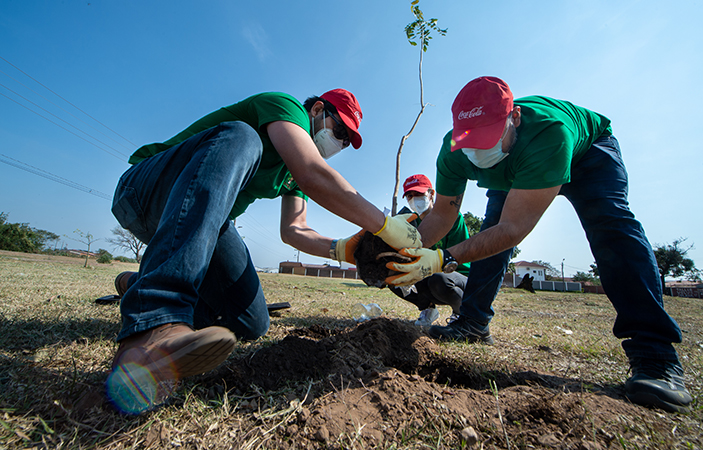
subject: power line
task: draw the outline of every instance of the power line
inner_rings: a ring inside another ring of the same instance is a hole
[[[118,142],[114,139],[109,136],[86,122],[54,102],[20,81],[5,72],[1,70],[0,71],[4,74],[9,78],[21,85],[50,103],[60,109],[85,125],[109,139],[113,142],[127,149],[132,149],[133,147],[129,147],[123,143]],[[11,89],[4,86],[9,90]]]
[[[112,196],[88,187],[84,186],[72,181],[19,161],[0,153],[0,162],[1,162],[28,172],[73,188],[107,200],[112,200]]]
[[[16,66],[1,56],[0,55],[0,59],[1,59],[35,82],[49,91],[67,103],[75,108],[82,113],[89,117],[127,142],[133,147],[137,147],[137,145],[133,143],[126,138],[110,128],[92,116],[58,94]]]
[[[248,228],[257,233],[263,237],[268,240],[277,240],[279,237],[273,235],[269,232],[257,221],[249,214],[243,214],[236,219],[241,220]],[[249,223],[249,220],[253,221],[255,224]]]
[[[68,129],[22,104],[2,93],[0,95],[1,95],[50,122],[99,149],[123,161],[124,159],[90,141]],[[40,106],[8,88],[0,83],[0,86],[4,87],[16,95],[17,95],[30,103],[69,125],[96,140],[102,144],[107,146],[107,145],[98,140],[79,129]],[[108,146],[123,156],[128,156]]]

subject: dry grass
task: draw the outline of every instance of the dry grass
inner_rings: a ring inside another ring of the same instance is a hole
[[[270,392],[245,392],[200,382],[198,377],[185,381],[168,406],[136,417],[95,409],[80,415],[76,413],[91,396],[103,394],[94,386],[101,386],[108,373],[120,321],[118,308],[114,305],[97,306],[93,299],[114,292],[113,277],[123,270],[136,270],[136,265],[119,263],[82,268],[83,260],[0,252],[0,448],[270,448],[271,436],[287,427],[311,392],[320,392],[314,379]],[[611,333],[614,312],[606,296],[574,293],[527,292],[510,289],[502,290],[495,304],[496,314],[491,326],[497,346],[443,344],[440,351],[458,359],[467,358],[486,370],[480,375],[489,379],[498,371],[512,372],[521,367],[552,373],[557,376],[581,380],[583,389],[618,389],[627,376],[626,359],[618,341]],[[333,332],[352,326],[351,309],[355,303],[379,303],[386,316],[415,320],[418,310],[386,290],[371,289],[354,280],[320,279],[288,275],[261,274],[262,283],[269,302],[289,301],[294,307],[272,318],[271,332],[259,341],[238,346],[235,355],[249,355],[282,339],[296,329],[318,325]],[[703,409],[699,400],[703,390],[703,304],[702,300],[666,297],[667,308],[684,330],[684,342],[677,347],[686,371],[686,382],[696,401],[692,415],[659,414],[678,440],[680,448],[701,448]],[[387,444],[386,448],[443,448],[441,421],[439,426],[427,427],[420,422],[418,436]],[[631,437],[618,439],[620,448],[660,448],[657,433],[633,425]],[[443,307],[441,321],[449,315],[449,309]],[[361,448],[350,440],[347,448]]]

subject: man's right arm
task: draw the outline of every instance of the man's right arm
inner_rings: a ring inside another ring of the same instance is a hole
[[[324,208],[338,216],[371,232],[377,232],[384,226],[385,218],[382,212],[364,198],[335,170],[328,165],[321,156],[307,132],[294,123],[283,121],[277,121],[269,124],[267,130],[270,139],[297,183],[303,192]]]
[[[427,248],[431,247],[444,237],[451,229],[457,217],[463,198],[463,194],[451,197],[437,194],[435,202],[433,207],[429,214],[423,220],[418,228],[422,238],[423,246]]]

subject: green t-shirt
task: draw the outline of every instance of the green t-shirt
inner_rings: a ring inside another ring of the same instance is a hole
[[[441,239],[430,248],[432,249],[447,249],[466,240],[470,237],[468,229],[461,213],[459,211],[458,216],[453,225],[451,230]],[[457,271],[468,276],[468,274],[470,263],[464,263],[457,266]],[[404,207],[398,212],[401,214],[414,213],[409,208]],[[422,220],[419,217],[410,223],[417,228],[420,224]]]
[[[222,123],[232,121],[241,121],[249,125],[259,133],[263,146],[263,153],[259,168],[248,185],[238,196],[229,216],[234,219],[243,213],[249,205],[257,199],[266,198],[270,199],[283,195],[294,195],[307,201],[308,197],[300,190],[271,141],[266,131],[266,124],[277,121],[287,121],[293,123],[310,133],[310,119],[307,112],[299,101],[286,93],[271,92],[254,95],[230,106],[224,107],[199,119],[183,131],[165,142],[146,145],[138,149],[129,159],[129,164],[136,164],[151,156],[155,155],[174,146],[199,133]]]
[[[568,102],[540,96],[531,96],[515,100],[514,104],[521,107],[521,123],[517,130],[518,136],[516,144],[508,156],[495,166],[487,169],[481,169],[474,166],[460,149],[451,152],[451,130],[445,137],[437,161],[437,174],[436,187],[439,194],[447,196],[456,196],[464,193],[468,179],[476,180],[479,187],[507,191],[511,189],[541,189],[562,185],[571,181],[571,171],[574,166],[599,137],[612,134],[609,119],[599,114]]]

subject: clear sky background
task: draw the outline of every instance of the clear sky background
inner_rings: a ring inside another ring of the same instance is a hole
[[[408,0],[298,1],[67,0],[63,1],[3,0],[0,4],[0,194],[0,209],[10,220],[63,235],[61,245],[80,249],[76,228],[99,239],[93,246],[118,253],[105,240],[117,224],[110,211],[111,197],[119,177],[128,167],[127,158],[139,145],[166,140],[211,111],[264,91],[284,91],[301,100],[340,86],[355,93],[365,114],[360,130],[365,142],[359,151],[349,148],[328,161],[366,198],[380,208],[391,207],[396,150],[419,111],[418,48],[408,44],[403,29],[413,18]],[[434,37],[424,59],[425,102],[431,103],[402,151],[401,179],[419,172],[435,180],[435,162],[444,134],[452,127],[450,107],[457,93],[470,80],[483,74],[502,77],[516,96],[544,95],[567,100],[610,117],[630,176],[630,203],[653,245],[668,243],[682,236],[697,246],[688,255],[703,268],[702,196],[703,160],[700,120],[703,71],[702,2],[698,0],[663,1],[603,0],[482,2],[423,0],[420,4],[426,18],[437,18],[448,35]],[[543,260],[560,269],[563,260],[566,275],[588,270],[593,258],[577,218],[568,201],[559,196],[520,247],[519,260]],[[297,260],[297,252],[279,238],[280,199],[256,201],[237,222],[258,267],[277,267],[279,260]],[[308,223],[325,236],[346,237],[358,229],[310,202]],[[485,192],[470,181],[461,210],[484,216]],[[300,262],[321,263],[326,260],[301,253]],[[37,171],[61,183],[37,175]]]

